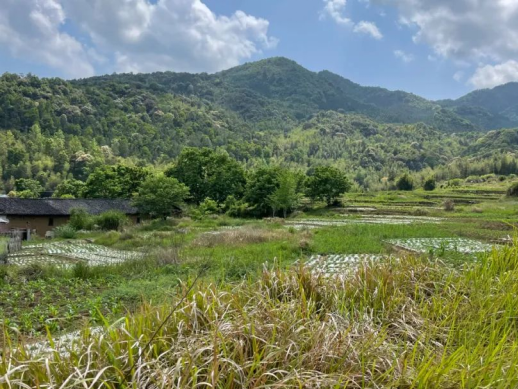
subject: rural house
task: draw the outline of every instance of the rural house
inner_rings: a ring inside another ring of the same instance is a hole
[[[136,208],[132,206],[130,200],[120,199],[56,199],[52,198],[38,199],[0,198],[0,231],[8,231],[14,229],[27,229],[31,230],[40,236],[44,236],[49,231],[58,226],[65,224],[69,221],[71,210],[78,208],[82,208],[92,215],[98,215],[104,212],[112,210],[116,210],[124,213],[135,223],[139,222],[138,212]]]

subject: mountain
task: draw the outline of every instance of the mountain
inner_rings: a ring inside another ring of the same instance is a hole
[[[437,102],[442,106],[449,109],[470,121],[477,126],[486,129],[495,129],[516,126],[518,125],[518,83],[512,82],[489,89],[477,90],[466,95],[456,100],[445,100]]]
[[[517,106],[518,84],[509,84],[494,89],[474,92],[458,100],[430,101],[410,93],[360,85],[328,71],[312,72],[285,58],[271,58],[212,74],[161,72],[147,74],[115,74],[70,81],[9,74],[0,76],[0,186],[10,190],[16,178],[35,178],[50,191],[65,178],[83,179],[99,165],[123,162],[145,165],[167,165],[185,147],[207,147],[224,149],[233,157],[251,167],[269,161],[295,165],[303,170],[324,163],[332,163],[355,173],[359,183],[380,181],[378,175],[393,176],[402,169],[416,171],[446,166],[459,158],[487,158],[516,150],[516,129],[504,129],[518,126]]]
[[[94,86],[103,88],[113,83],[130,85],[147,90],[152,93],[171,93],[200,98],[204,101],[223,107],[238,114],[242,119],[261,128],[279,127],[293,125],[301,121],[310,119],[314,114],[324,110],[334,110],[346,113],[359,113],[381,122],[390,123],[410,123],[421,122],[432,125],[445,132],[471,131],[482,129],[452,110],[437,103],[403,91],[390,91],[386,89],[374,87],[364,87],[340,76],[327,71],[317,73],[308,70],[291,60],[280,57],[276,57],[246,64],[211,75],[205,74],[192,74],[167,72],[135,75],[127,74],[96,77],[73,82],[77,87]]]

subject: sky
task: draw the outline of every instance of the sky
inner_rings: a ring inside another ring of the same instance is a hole
[[[46,77],[81,78],[95,75],[128,72],[178,71],[187,72],[215,72],[247,62],[275,56],[289,57],[312,71],[329,70],[360,84],[411,92],[430,99],[457,98],[475,89],[489,88],[511,81],[518,81],[518,0],[0,0],[0,72],[30,73]]]

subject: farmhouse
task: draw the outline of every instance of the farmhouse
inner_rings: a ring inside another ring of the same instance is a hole
[[[0,230],[8,231],[14,229],[28,229],[40,236],[45,236],[46,232],[50,231],[56,227],[65,224],[69,221],[71,210],[77,208],[81,208],[93,215],[98,215],[106,211],[115,210],[123,212],[136,224],[139,220],[137,209],[132,206],[130,200],[120,199],[56,199],[52,198],[38,199],[0,198]]]

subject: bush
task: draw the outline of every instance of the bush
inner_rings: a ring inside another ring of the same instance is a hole
[[[462,180],[460,179],[453,179],[448,181],[448,187],[460,187],[462,183]]]
[[[117,231],[121,229],[128,224],[128,217],[123,213],[119,211],[113,211],[109,211],[105,212],[98,216],[96,222],[100,229],[108,231],[110,230]]]
[[[455,210],[455,204],[453,200],[449,199],[447,199],[446,201],[445,199],[443,206],[445,211],[451,212]]]
[[[436,189],[436,181],[435,177],[428,177],[430,178],[426,179],[423,185],[423,189],[426,191],[432,191]]]
[[[512,185],[511,185],[507,191],[507,196],[512,197],[518,197],[518,182],[517,182]]]
[[[226,200],[224,205],[224,209],[227,215],[231,217],[245,217],[249,212],[249,204],[242,200],[238,200],[233,196],[228,196]]]
[[[66,239],[75,239],[77,236],[77,231],[69,224],[68,224],[61,226],[57,227],[54,229],[55,235],[56,237]]]
[[[95,224],[95,218],[90,215],[85,209],[81,208],[76,208],[71,210],[71,215],[69,225],[76,230],[92,230]]]
[[[199,208],[200,212],[204,215],[212,215],[220,213],[220,209],[221,209],[217,202],[209,198],[205,198],[203,202],[199,204]]]
[[[414,187],[414,185],[413,180],[411,176],[407,174],[404,174],[397,180],[396,185],[397,189],[403,191],[412,191]]]

